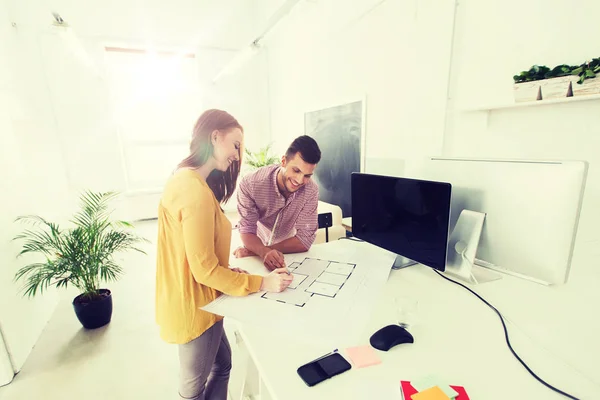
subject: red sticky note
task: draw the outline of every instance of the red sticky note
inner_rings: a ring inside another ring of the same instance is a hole
[[[458,396],[453,400],[470,400],[470,399],[464,387],[460,386],[457,386],[451,385],[449,386],[457,392],[458,392]]]
[[[400,381],[400,390],[404,397],[404,400],[411,400],[412,395],[419,392],[413,387],[409,381]],[[464,387],[460,386],[450,385],[451,388],[458,392],[458,396],[453,399],[455,400],[470,400],[470,399]]]
[[[409,381],[400,381],[401,389],[404,399],[405,400],[410,400],[412,395],[418,393],[418,391],[411,385]]]

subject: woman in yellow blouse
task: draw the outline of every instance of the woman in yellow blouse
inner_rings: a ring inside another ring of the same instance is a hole
[[[169,343],[179,344],[180,380],[179,394],[182,399],[207,400],[226,400],[231,360],[231,350],[223,328],[223,317],[199,309],[222,294],[241,296],[263,290],[277,292],[284,290],[291,283],[291,277],[285,269],[278,269],[263,277],[249,274],[242,270],[228,267],[232,226],[219,206],[232,196],[240,170],[244,130],[235,118],[222,110],[208,110],[201,115],[194,127],[189,156],[182,161],[166,185],[159,205],[156,289],[156,317],[162,339]]]

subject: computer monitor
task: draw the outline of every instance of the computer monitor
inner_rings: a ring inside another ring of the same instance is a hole
[[[441,271],[445,271],[449,229],[451,194],[451,183],[359,173],[353,173],[351,177],[352,223],[352,233],[355,237],[422,264]]]

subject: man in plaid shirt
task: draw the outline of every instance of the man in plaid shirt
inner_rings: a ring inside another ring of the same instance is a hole
[[[270,270],[285,267],[284,253],[295,253],[308,251],[314,242],[318,226],[317,211],[319,194],[317,185],[311,178],[321,157],[321,152],[316,141],[309,136],[304,135],[294,139],[282,159],[280,165],[265,166],[246,176],[241,180],[237,194],[238,210],[241,217],[239,229],[244,247],[237,248],[234,254],[237,258],[257,255],[264,261],[264,265]]]

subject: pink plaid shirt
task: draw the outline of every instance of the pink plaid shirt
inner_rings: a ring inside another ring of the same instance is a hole
[[[277,175],[280,165],[274,165],[261,168],[245,177],[241,180],[237,194],[238,206],[238,211],[241,217],[239,224],[239,233],[255,234],[260,238],[264,245],[272,245],[292,237],[296,236],[307,249],[311,247],[315,239],[318,226],[317,210],[318,206],[318,186],[312,179],[306,184],[286,199],[279,191],[277,184]]]

